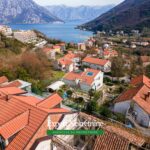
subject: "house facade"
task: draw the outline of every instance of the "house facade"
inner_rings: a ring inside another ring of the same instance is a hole
[[[103,58],[105,59],[109,59],[114,57],[118,57],[118,52],[115,50],[107,49],[103,49],[105,50],[101,50],[103,51],[99,53],[101,53]]]
[[[137,123],[139,125],[143,127],[150,127],[150,90],[150,79],[145,76],[140,76],[138,77],[137,77],[132,80],[131,79],[131,84],[133,87],[122,93],[115,101],[114,108],[114,112],[118,112],[124,114],[131,122],[133,121]]]
[[[48,58],[48,59],[52,59],[55,60],[56,58],[56,53],[55,49],[47,47],[44,47],[42,50],[46,55]]]
[[[71,52],[70,52],[63,57],[59,59],[58,59],[57,63],[58,61],[58,69],[59,69],[66,72],[70,72],[74,70],[77,70],[80,64],[80,57],[78,55]]]
[[[95,90],[99,90],[103,85],[103,72],[97,70],[91,69],[87,69],[83,72],[78,72],[80,73],[72,72],[68,73],[64,76],[62,80],[63,80],[63,82],[69,86],[74,87],[74,88],[77,87],[86,92],[87,92],[91,89]]]
[[[22,95],[24,91],[17,88],[11,87],[7,87],[5,88],[0,88],[0,107],[1,111],[0,116],[1,120],[0,121],[0,147],[3,149],[9,150],[16,149],[21,149],[28,150],[33,148],[34,145],[34,149],[39,149],[46,150],[51,148],[50,141],[51,141],[50,137],[47,137],[47,130],[49,129],[51,130],[55,128],[57,123],[64,118],[63,115],[70,113],[70,111],[61,107],[62,98],[57,94],[54,94],[47,98],[42,100],[32,96],[28,96]],[[12,94],[9,98],[8,94]]]
[[[110,61],[105,59],[100,59],[91,57],[87,57],[83,59],[82,62],[82,66],[88,67],[94,69],[100,70],[104,72],[110,72],[111,70],[111,62]]]

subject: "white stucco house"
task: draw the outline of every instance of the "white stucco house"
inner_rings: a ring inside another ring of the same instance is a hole
[[[87,69],[83,72],[71,72],[66,74],[63,78],[64,79],[62,79],[65,84],[70,86],[72,87],[79,88],[84,91],[87,92],[91,89],[98,90],[103,86],[103,72],[102,72],[98,70],[91,69]]]
[[[80,64],[79,65],[80,61],[80,57],[78,55],[71,52],[70,52],[63,57],[59,59],[58,59],[57,63],[58,61],[58,69],[62,70],[60,71],[70,72],[74,70],[77,70]]]
[[[104,72],[110,72],[111,70],[111,62],[109,60],[96,58],[90,57],[85,57],[82,61],[82,66],[86,66],[90,68],[100,70]]]
[[[150,127],[150,79],[145,76],[141,76],[137,77],[132,80],[131,79],[131,84],[133,87],[122,93],[115,101],[114,108],[114,112],[118,112],[123,114],[127,117],[126,118],[130,119],[131,122],[135,122],[139,125],[145,127]]]

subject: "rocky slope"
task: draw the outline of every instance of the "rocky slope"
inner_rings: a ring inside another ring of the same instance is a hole
[[[126,30],[128,31],[132,29],[138,29],[142,30],[145,27],[149,27],[150,29],[150,0],[125,0],[125,1],[112,9],[106,13],[105,13],[94,20],[85,24],[80,26],[81,28],[85,28],[89,30],[97,31],[104,30]]]
[[[30,24],[37,23],[48,23],[56,21],[60,21],[61,20],[54,16],[50,13],[45,8],[38,5],[32,0],[0,0],[0,23],[15,23],[13,24],[23,23],[27,24],[32,23]]]
[[[89,21],[97,17],[101,14],[109,10],[114,7],[114,5],[98,6],[83,6],[73,7],[62,5],[53,5],[55,6],[51,5],[53,6],[47,6],[46,8],[53,14],[59,18],[66,21],[81,20],[81,21],[84,20]]]

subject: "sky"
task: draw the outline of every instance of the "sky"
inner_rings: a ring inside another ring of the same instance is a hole
[[[93,5],[91,6],[95,5],[99,5],[101,6],[103,5],[114,4],[118,4],[124,0],[33,0],[39,4],[44,6],[49,5],[58,5],[63,4],[68,6],[72,6],[87,5]]]

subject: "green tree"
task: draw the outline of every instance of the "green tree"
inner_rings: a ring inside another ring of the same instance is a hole
[[[84,98],[83,97],[79,97],[75,99],[77,100],[76,101],[77,103],[82,105],[83,103],[84,105]]]
[[[91,100],[94,95],[95,91],[92,89],[91,88],[88,92],[88,94],[90,98]]]
[[[99,107],[96,101],[93,100],[87,104],[86,111],[90,113],[94,112],[98,112],[99,108]]]
[[[144,27],[142,32],[142,36],[145,37],[150,37],[150,29],[146,27]]]
[[[20,67],[19,66],[16,70],[17,78],[24,80],[28,81],[26,80],[30,79],[30,76],[24,68]]]
[[[99,112],[102,116],[106,117],[111,118],[112,114],[112,112],[108,109],[109,108],[105,106],[101,106],[99,110]]]
[[[112,61],[112,67],[111,65],[112,75],[114,77],[120,77],[124,76],[124,62],[122,58],[120,57],[115,57],[117,58],[113,58]]]
[[[73,93],[71,90],[67,90],[66,92],[69,98],[71,98]]]
[[[150,65],[148,65],[149,66],[146,66],[145,71],[146,77],[147,75],[150,79]]]
[[[15,76],[12,71],[8,68],[2,68],[0,71],[0,76],[4,76],[8,77],[9,80],[14,80],[15,78]]]

